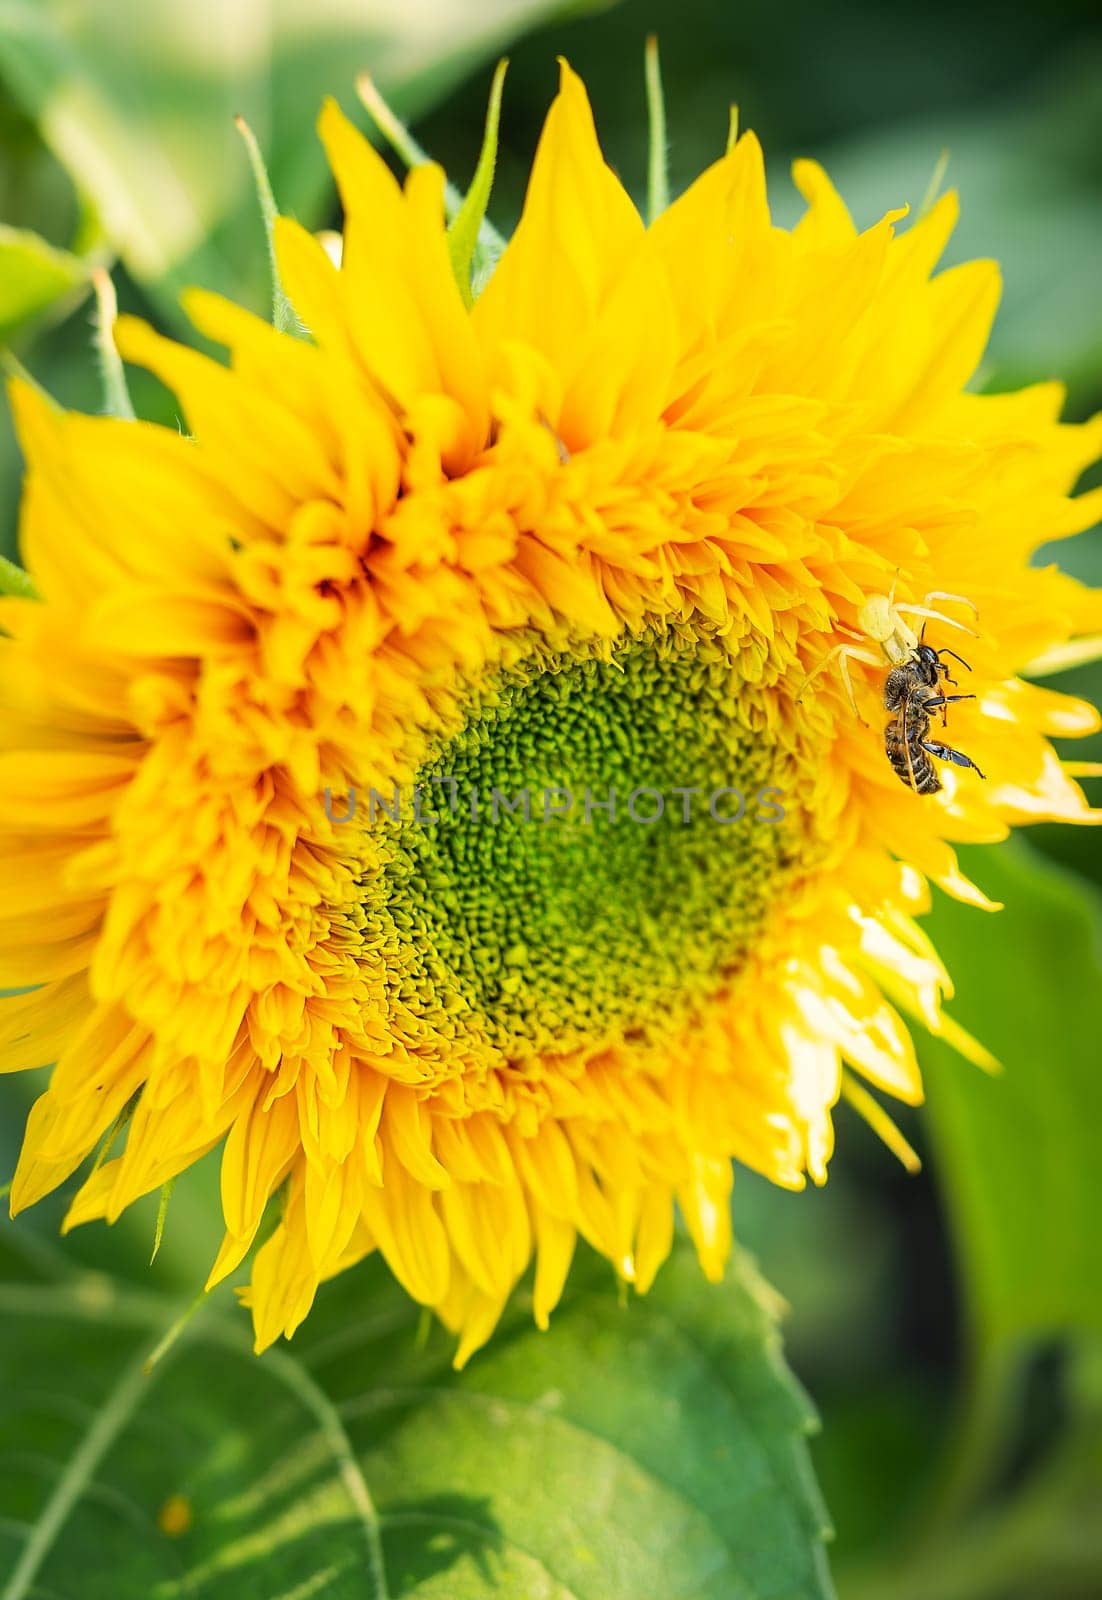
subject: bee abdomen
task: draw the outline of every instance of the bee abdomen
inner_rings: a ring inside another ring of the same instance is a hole
[[[885,729],[885,750],[892,768],[903,783],[915,792],[924,795],[939,792],[942,787],[940,780],[929,756],[915,737],[908,739],[898,720],[892,720]]]

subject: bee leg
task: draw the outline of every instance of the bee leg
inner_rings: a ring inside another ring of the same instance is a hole
[[[937,666],[937,672],[941,681],[945,684],[957,687],[958,683],[950,674],[949,668],[940,658],[940,651]],[[944,707],[941,707],[941,720],[944,728],[947,723],[947,713]],[[925,629],[924,623],[923,630],[924,635]]]
[[[920,748],[941,760],[966,768],[974,769],[980,778],[984,779],[985,775],[967,755],[946,745],[932,741],[923,741]]]
[[[959,694],[957,695],[933,695],[922,702],[924,710],[940,709],[942,725],[945,726],[947,722],[947,704],[976,698],[975,694]]]

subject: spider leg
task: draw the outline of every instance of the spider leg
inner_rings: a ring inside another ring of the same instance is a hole
[[[925,751],[941,760],[949,762],[958,766],[975,770],[982,780],[985,776],[973,760],[962,752],[940,743],[932,741],[923,741],[921,747]]]
[[[818,676],[823,673],[845,646],[839,645],[832,648],[810,672],[805,676],[800,685],[795,696],[795,703],[799,704],[805,691]]]
[[[931,600],[948,601],[965,606],[972,614],[974,618],[978,620],[979,612],[974,602],[967,598],[956,594],[944,591],[929,591],[924,597],[922,604],[927,605]]]
[[[839,657],[839,665],[848,700],[856,718],[864,726],[868,726],[858,708],[848,663],[851,657],[878,665],[881,664],[869,653],[842,646]]]
[[[964,624],[941,613],[923,606],[911,604],[899,604],[894,609],[901,615],[921,616],[931,620],[935,620],[964,632],[973,637],[979,637],[978,632]]]
[[[834,659],[838,658],[840,671],[849,703],[856,717],[863,725],[868,726],[858,708],[848,665],[849,658],[857,659],[876,666],[882,665],[880,659],[871,653],[848,644],[841,644],[832,648],[804,679],[799,688],[795,697],[796,703],[800,701],[809,684],[824,671]]]

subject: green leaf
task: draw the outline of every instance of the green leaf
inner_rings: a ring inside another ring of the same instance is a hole
[[[418,1342],[416,1310],[373,1263],[329,1285],[302,1335],[258,1359],[252,1356],[242,1314],[205,1308],[148,1377],[142,1361],[178,1308],[97,1275],[60,1287],[12,1282],[0,1290],[0,1367],[7,1378],[0,1408],[0,1541],[14,1564],[1,1600],[86,1592],[89,1572],[109,1574],[112,1600],[270,1600],[274,1595],[349,1600],[537,1600],[822,1600],[831,1593],[822,1546],[824,1516],[806,1459],[810,1409],[780,1361],[771,1296],[742,1257],[722,1287],[708,1287],[681,1246],[647,1300],[622,1305],[606,1268],[583,1261],[549,1333],[539,1334],[521,1305],[461,1376],[449,1368],[453,1344],[438,1330]]]
[[[450,5],[431,19],[423,6],[372,7],[361,0],[282,0],[281,4],[226,5],[223,0],[190,0],[187,5],[150,4],[148,0],[89,0],[77,7],[60,0],[0,0],[0,75],[98,213],[102,227],[132,276],[155,294],[161,313],[179,319],[178,291],[192,282],[226,293],[260,311],[265,305],[267,263],[249,167],[232,119],[244,115],[263,150],[279,206],[310,227],[321,226],[333,204],[333,188],[313,128],[324,94],[333,93],[350,105],[356,73],[369,68],[398,113],[409,119],[439,99],[478,62],[560,7],[552,0],[483,0],[479,5]]]
[[[1102,903],[1095,890],[1016,843],[972,855],[972,870],[986,892],[1006,908],[989,918],[941,898],[927,926],[957,986],[953,1014],[1003,1061],[1005,1073],[993,1078],[970,1069],[935,1039],[924,1047],[934,1163],[948,1201],[963,1288],[980,1345],[1077,1330],[1102,1330],[1102,1232],[1090,1221],[1102,1215],[1102,1165],[1097,1154],[1102,1112],[1102,1073],[1098,1072],[1099,997],[1102,992]]]
[[[90,269],[76,257],[52,247],[35,233],[0,225],[0,343],[6,343],[27,324],[80,285],[87,283]]]

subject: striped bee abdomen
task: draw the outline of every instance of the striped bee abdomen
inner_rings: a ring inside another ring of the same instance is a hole
[[[900,714],[887,724],[884,736],[885,750],[892,768],[903,783],[918,794],[932,794],[941,790],[942,785],[930,757],[921,745],[929,730],[929,718],[923,713],[915,714],[915,708],[905,706]]]

